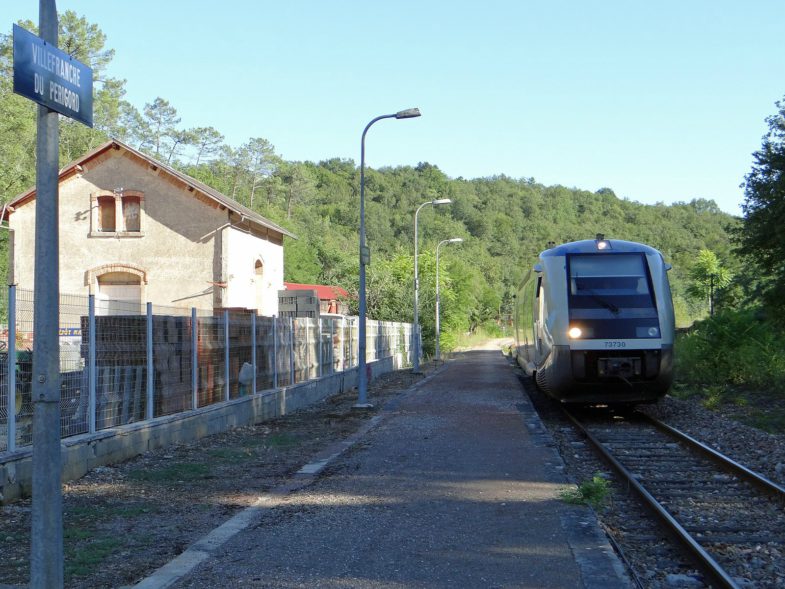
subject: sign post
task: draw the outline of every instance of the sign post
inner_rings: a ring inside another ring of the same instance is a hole
[[[58,216],[59,112],[92,127],[92,70],[57,49],[58,24],[55,0],[39,0],[40,38],[14,24],[14,92],[39,103],[37,119],[34,302],[34,333],[32,399],[34,404],[33,425],[33,469],[30,588],[45,589],[63,586],[63,518],[62,511],[60,427],[59,314],[59,235]]]

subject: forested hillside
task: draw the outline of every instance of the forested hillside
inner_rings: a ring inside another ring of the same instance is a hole
[[[433,163],[366,171],[366,222],[371,261],[368,271],[368,317],[411,321],[413,301],[413,251],[414,213],[420,204],[436,198],[450,198],[453,204],[424,208],[419,217],[420,315],[427,347],[432,346],[435,281],[435,247],[439,241],[460,236],[465,242],[442,247],[440,277],[445,345],[449,345],[451,335],[484,326],[502,326],[508,319],[512,293],[526,267],[548,242],[592,238],[599,232],[608,237],[645,242],[659,249],[673,266],[671,277],[679,324],[686,324],[707,313],[708,299],[696,285],[710,270],[695,266],[702,252],[717,256],[715,262],[738,280],[722,294],[728,300],[743,298],[743,266],[733,254],[729,231],[741,222],[720,211],[712,200],[696,200],[670,205],[645,205],[620,198],[607,188],[591,191],[539,184],[532,178],[514,179],[503,175],[477,179],[449,178]],[[60,47],[92,66],[96,76],[94,130],[61,118],[61,165],[80,156],[112,136],[206,183],[294,232],[300,239],[285,241],[287,281],[337,284],[356,294],[358,278],[359,172],[356,161],[336,159],[319,162],[283,161],[266,138],[250,138],[241,146],[228,146],[219,130],[210,127],[182,128],[175,106],[153,96],[141,112],[123,99],[126,82],[107,75],[113,54],[99,28],[69,11],[60,18]],[[0,206],[34,184],[35,108],[31,102],[12,93],[11,31],[0,40]],[[2,264],[6,264],[6,233],[2,230]],[[23,21],[23,27],[35,32],[35,24]],[[358,120],[358,132],[365,120]]]

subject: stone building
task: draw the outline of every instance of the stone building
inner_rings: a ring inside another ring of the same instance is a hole
[[[59,171],[59,234],[60,292],[75,294],[95,294],[99,313],[120,312],[150,302],[159,305],[214,311],[222,309],[253,309],[262,315],[277,315],[277,296],[283,285],[283,238],[294,237],[290,232],[200,182],[114,139]],[[25,289],[34,289],[35,187],[14,199],[1,213],[11,228],[9,254],[9,282]],[[122,300],[120,305],[108,301]]]

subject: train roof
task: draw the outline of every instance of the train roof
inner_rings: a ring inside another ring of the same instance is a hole
[[[601,252],[606,253],[644,253],[650,255],[662,255],[659,251],[652,247],[641,243],[614,239],[603,239],[599,240],[584,240],[566,243],[551,248],[544,251],[540,254],[541,258],[556,256],[564,256],[568,254],[595,253]],[[605,244],[605,247],[600,247],[600,244]]]

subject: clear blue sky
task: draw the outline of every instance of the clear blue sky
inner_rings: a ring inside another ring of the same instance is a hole
[[[785,96],[785,3],[781,0],[661,0],[654,2],[623,0],[531,0],[439,1],[305,0],[286,2],[266,0],[57,0],[58,12],[72,9],[107,33],[107,46],[117,51],[108,74],[127,80],[127,99],[140,109],[160,95],[181,114],[183,127],[214,126],[235,147],[256,136],[268,139],[285,159],[317,161],[333,157],[359,159],[362,128],[375,116],[417,106],[424,113],[420,119],[379,121],[367,135],[366,164],[373,167],[432,163],[451,177],[473,178],[500,174],[593,191],[608,186],[620,197],[645,203],[711,198],[726,212],[739,215],[744,192],[739,188],[766,131],[765,118],[776,112],[775,102]],[[3,28],[9,33],[13,22],[26,17],[38,23],[37,0],[2,0]]]

